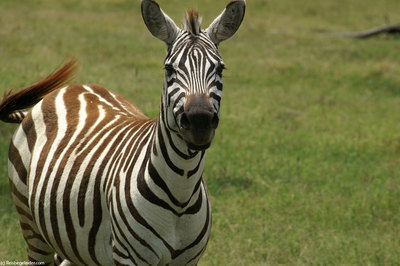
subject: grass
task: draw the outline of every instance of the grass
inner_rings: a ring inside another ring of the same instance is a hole
[[[368,40],[358,40],[332,37],[332,33],[363,30],[384,24],[387,19],[392,23],[400,23],[400,3],[396,0],[312,1],[266,0],[249,0],[246,17],[238,34],[221,46],[220,50],[228,69],[225,73],[221,121],[214,143],[207,154],[205,174],[213,206],[213,228],[209,246],[199,265],[273,265],[278,264],[301,265],[329,264],[372,265],[395,265],[400,263],[400,41],[397,37],[379,37]],[[97,83],[124,95],[136,103],[151,117],[158,114],[163,77],[162,63],[166,47],[148,33],[141,19],[139,1],[110,0],[104,1],[22,1],[2,0],[0,4],[0,90],[27,86],[45,76],[66,58],[76,56],[81,62],[78,83]],[[7,147],[15,126],[2,123],[0,130],[0,260],[25,260],[24,246],[9,189],[7,177]],[[224,8],[224,1],[199,0],[195,1],[159,0],[160,6],[179,23],[186,8],[198,7],[204,17],[204,27]]]

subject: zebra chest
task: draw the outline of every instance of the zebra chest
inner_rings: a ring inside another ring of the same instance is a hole
[[[172,216],[159,217],[153,224],[156,229],[160,232],[159,236],[154,236],[152,243],[159,253],[158,255],[160,260],[158,264],[161,265],[184,265],[193,259],[204,249],[209,237],[209,226],[204,224],[206,219],[207,218],[200,215],[194,216],[184,216],[179,218]],[[161,246],[159,244],[160,236],[164,241]]]
[[[135,194],[132,199],[132,203],[120,208],[125,217],[118,218],[112,223],[122,225],[113,227],[116,231],[113,235],[125,235],[128,241],[124,243],[114,240],[114,248],[128,253],[135,259],[139,253],[141,258],[137,258],[152,265],[182,265],[189,263],[195,262],[205,248],[209,235],[211,224],[210,210],[207,198],[203,189],[201,191],[201,205],[196,212],[192,213],[177,215],[169,210],[153,203],[144,198],[141,194]]]

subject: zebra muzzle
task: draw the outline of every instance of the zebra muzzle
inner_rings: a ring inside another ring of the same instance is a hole
[[[207,149],[210,145],[213,138],[215,134],[215,130],[218,126],[219,122],[219,118],[218,114],[214,111],[207,96],[205,95],[196,95],[188,97],[186,102],[185,107],[180,119],[180,132],[183,138],[187,144],[189,148],[196,150],[202,150]]]

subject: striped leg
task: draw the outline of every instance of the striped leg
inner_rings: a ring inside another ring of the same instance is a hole
[[[28,260],[34,262],[44,262],[48,265],[54,265],[54,251],[46,242],[41,235],[32,217],[31,211],[28,204],[28,200],[27,173],[28,163],[30,160],[30,153],[25,134],[21,127],[16,132],[14,140],[11,142],[9,150],[9,162],[8,160],[9,179],[13,198],[19,217],[20,224],[27,247]]]
[[[66,260],[62,260],[64,261],[59,265],[62,266],[72,266],[75,265],[70,262],[71,261]]]
[[[74,265],[69,261],[67,260],[62,258],[61,256],[56,253],[54,256],[54,265],[61,266],[69,266]]]
[[[44,262],[48,265],[52,265],[54,261],[54,252],[50,246],[45,242],[32,218],[28,205],[28,201],[26,197],[17,188],[13,181],[15,178],[10,176],[10,184],[11,186],[13,199],[16,206],[17,211],[19,215],[20,225],[22,230],[23,236],[26,242],[27,248],[28,260],[34,262]]]
[[[61,265],[61,264],[63,261],[62,257],[57,254],[55,254],[54,257],[54,264],[57,265]]]

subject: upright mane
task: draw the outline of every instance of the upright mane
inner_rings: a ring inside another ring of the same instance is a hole
[[[201,23],[202,19],[199,15],[198,11],[193,9],[186,11],[184,22],[183,20],[183,29],[191,34],[195,36],[200,34],[201,30]]]

